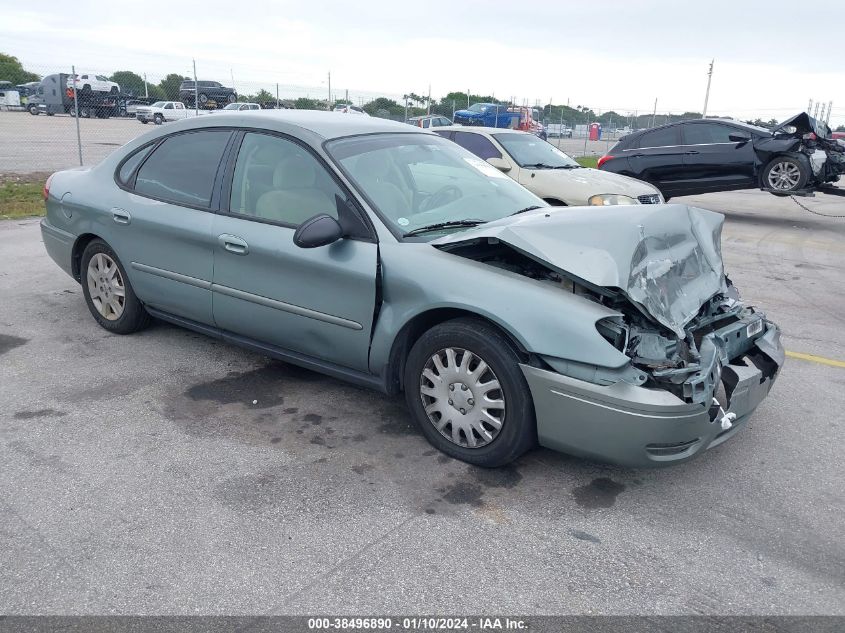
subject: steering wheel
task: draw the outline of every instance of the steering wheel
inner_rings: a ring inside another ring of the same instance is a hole
[[[462,197],[462,192],[457,186],[449,184],[441,188],[422,201],[420,205],[420,211],[426,211],[439,207],[454,201]]]

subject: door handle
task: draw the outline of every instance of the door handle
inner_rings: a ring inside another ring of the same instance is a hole
[[[240,237],[228,234],[222,234],[218,236],[218,241],[225,250],[238,255],[247,255],[249,251],[248,243]]]
[[[113,220],[115,223],[127,225],[131,223],[131,216],[128,212],[121,209],[116,208],[112,210],[113,216]]]
[[[687,155],[696,155],[700,154],[700,152],[696,150],[691,150],[684,153]]]

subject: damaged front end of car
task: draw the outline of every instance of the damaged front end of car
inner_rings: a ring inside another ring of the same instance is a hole
[[[733,436],[768,393],[784,360],[779,331],[757,308],[745,304],[724,272],[720,250],[722,215],[681,205],[662,205],[624,218],[612,212],[586,214],[574,209],[549,213],[540,210],[530,217],[471,231],[476,237],[454,235],[439,241],[438,248],[540,281],[608,308],[610,315],[596,321],[596,345],[613,345],[627,360],[617,367],[602,367],[539,354],[538,362],[522,367],[535,401],[540,443],[559,450],[635,466],[660,465],[683,461]]]
[[[845,146],[832,137],[831,129],[827,124],[812,117],[807,112],[802,112],[784,121],[772,130],[772,136],[757,141],[754,145],[755,152],[763,165],[778,156],[791,156],[805,165],[809,176],[805,187],[807,191],[795,193],[808,193],[812,190],[838,181],[841,175],[845,174]],[[780,193],[777,189],[771,189],[765,181],[760,184],[764,190]]]

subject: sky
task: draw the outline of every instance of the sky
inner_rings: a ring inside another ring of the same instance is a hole
[[[659,113],[703,110],[709,62],[715,58],[708,114],[780,120],[808,108],[808,102],[832,103],[831,125],[845,124],[845,1],[819,0],[807,6],[806,13],[796,14],[794,0],[676,2],[641,0],[591,2],[494,0],[423,0],[359,0],[295,2],[168,1],[161,11],[140,12],[138,3],[41,0],[37,3],[7,2],[0,20],[0,51],[17,56],[27,68],[44,75],[69,67],[106,74],[130,69],[153,80],[171,72],[189,75],[195,58],[198,78],[218,80],[244,94],[280,84],[281,96],[328,96],[328,73],[334,98],[343,97],[347,89],[354,101],[380,95],[397,97],[412,92],[437,98],[456,90],[516,99],[519,103],[566,104],[626,114],[651,112],[656,98]]]

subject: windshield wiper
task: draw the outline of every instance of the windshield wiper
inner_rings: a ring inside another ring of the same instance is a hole
[[[550,169],[556,168],[552,165],[544,163],[538,162],[539,163],[526,164],[520,165],[524,168]]]
[[[405,233],[405,237],[411,236],[446,228],[473,227],[485,223],[487,220],[475,219],[463,219],[459,220],[453,220],[436,223],[419,227]]]
[[[554,169],[573,169],[582,168],[582,166],[580,165],[562,165],[554,167]]]
[[[535,205],[534,206],[530,206],[516,211],[509,215],[513,216],[516,215],[530,211],[542,208],[541,206]]]

